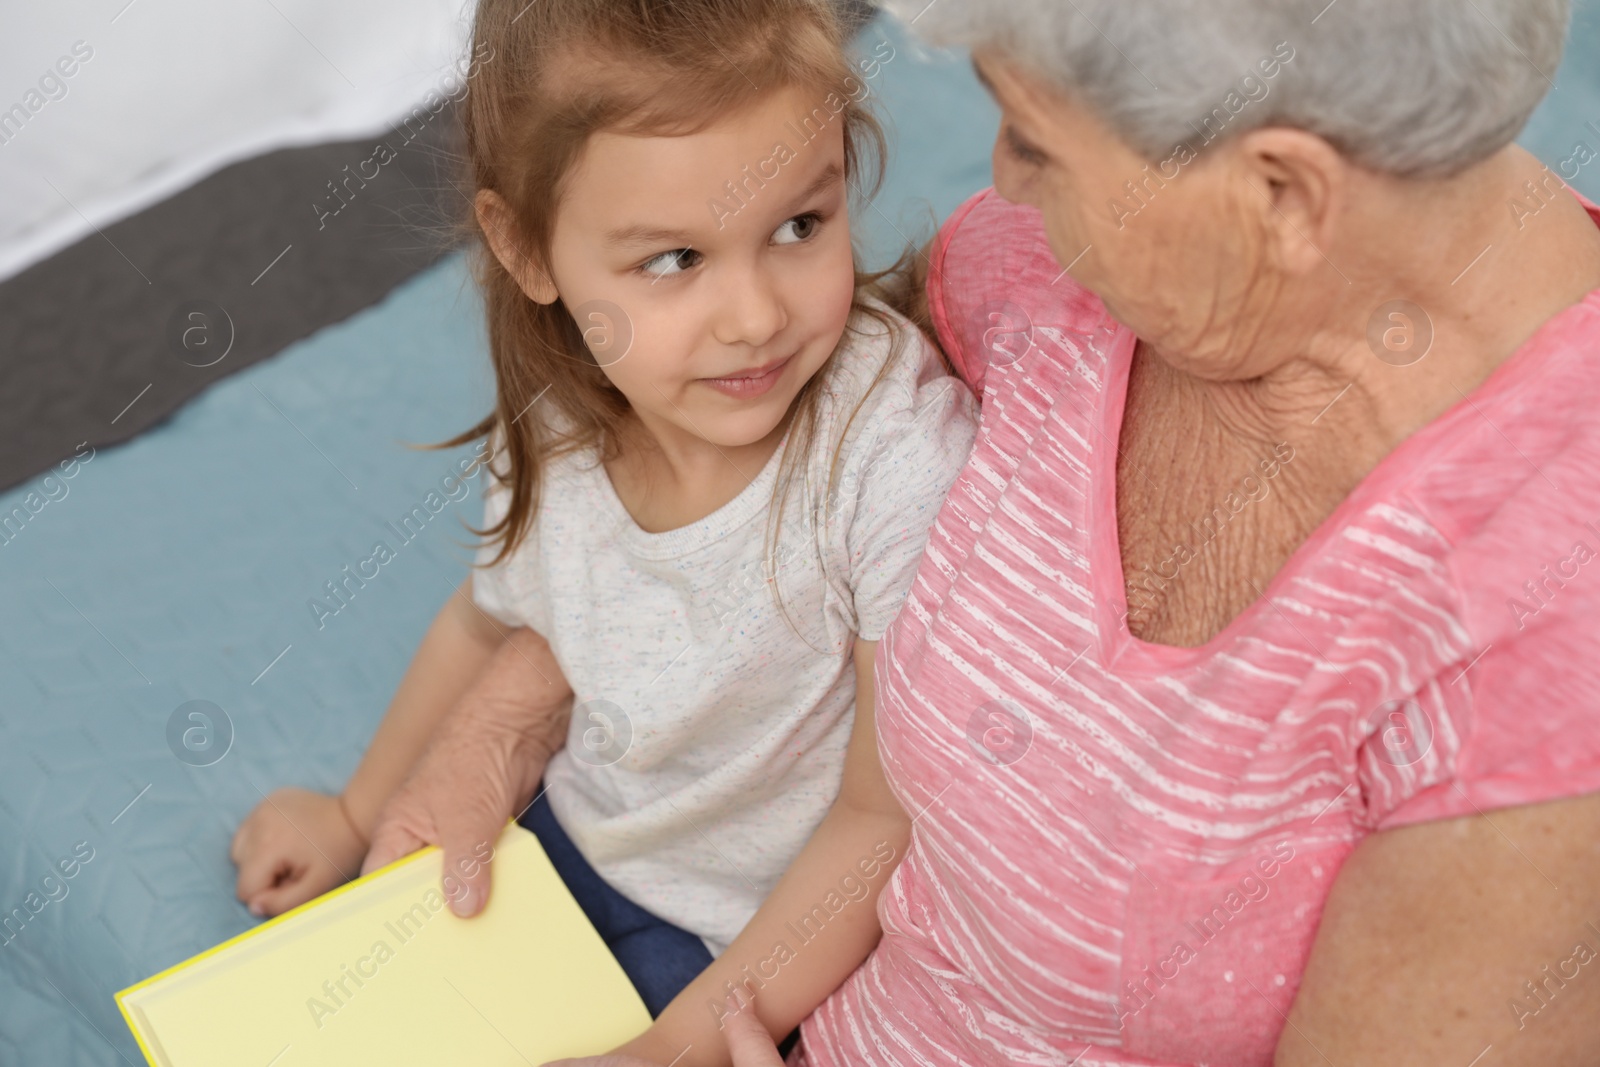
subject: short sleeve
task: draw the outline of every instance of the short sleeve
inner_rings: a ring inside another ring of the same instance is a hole
[[[1469,524],[1451,566],[1462,592],[1463,622],[1471,636],[1469,649],[1434,680],[1439,709],[1462,706],[1443,721],[1424,722],[1422,740],[1446,751],[1456,746],[1454,757],[1381,817],[1379,828],[1488,812],[1494,809],[1569,798],[1600,790],[1600,522],[1600,487],[1590,473],[1600,461],[1600,435],[1586,428],[1592,398],[1576,387],[1567,389],[1573,411],[1562,411],[1560,401],[1530,405],[1526,416],[1546,440],[1566,436],[1559,451],[1541,453],[1539,436],[1530,440],[1517,431],[1513,418],[1497,410],[1492,415],[1539,468],[1520,474],[1522,481],[1484,522]],[[1484,432],[1490,449],[1500,434]],[[1577,433],[1556,429],[1563,424],[1582,428]],[[1479,465],[1479,478],[1492,482]]]
[[[499,549],[499,540],[488,541],[477,550],[472,578],[474,604],[505,627],[529,627],[544,633],[538,611],[537,571],[532,558],[536,551],[536,530],[530,530],[523,543],[497,563],[490,564]],[[486,468],[484,476],[484,529],[491,528],[502,520],[509,509],[511,490],[491,468]]]
[[[1556,620],[1490,647],[1475,664],[1457,664],[1442,684],[1470,685],[1472,710],[1460,751],[1446,779],[1426,786],[1402,802],[1376,824],[1379,829],[1488,812],[1495,809],[1562,799],[1600,791],[1600,666],[1596,656],[1595,635],[1600,632],[1600,615],[1588,610],[1583,619]],[[1438,723],[1426,724],[1428,744],[1439,743]]]
[[[912,345],[901,357],[922,361],[915,382],[875,408],[860,464],[852,464],[852,503],[844,542],[859,639],[879,641],[902,605],[918,569],[931,526],[971,450],[976,436],[977,408],[971,393],[961,381],[943,373],[937,354],[915,328],[906,329]]]

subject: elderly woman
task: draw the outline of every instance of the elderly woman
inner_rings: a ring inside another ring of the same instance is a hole
[[[799,1060],[811,1064],[1595,1064],[1600,1051],[1600,450],[1600,215],[1512,141],[1548,86],[1564,40],[1566,0],[1444,2],[1221,0],[1206,4],[1104,0],[903,0],[890,4],[932,40],[965,44],[1003,112],[992,189],[963,205],[930,248],[929,312],[942,343],[983,400],[980,441],[936,523],[912,597],[881,645],[876,671],[879,742],[889,782],[913,821],[910,850],[880,898],[878,948],[803,1026]],[[480,782],[528,783],[507,741]],[[777,1062],[765,1046],[738,1050],[740,1064]]]

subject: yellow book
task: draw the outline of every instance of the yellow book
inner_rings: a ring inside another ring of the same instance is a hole
[[[601,1053],[638,1035],[651,1019],[631,984],[555,871],[535,837],[514,823],[501,834],[493,856],[494,886],[488,906],[471,920],[454,917],[441,890],[442,853],[432,846],[348,884],[116,994],[117,1003],[152,1067],[324,1067],[472,1064],[476,1067],[535,1067],[552,1059]]]

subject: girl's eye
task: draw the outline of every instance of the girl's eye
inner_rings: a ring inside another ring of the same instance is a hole
[[[693,249],[684,248],[662,253],[648,260],[637,268],[639,272],[654,279],[667,277],[684,272],[699,262],[701,254]]]
[[[822,223],[822,216],[815,211],[791,219],[782,224],[774,234],[774,243],[781,244],[796,243],[807,240],[813,236]],[[794,234],[791,238],[786,239],[787,234]]]
[[[703,254],[693,249],[685,248],[661,253],[644,262],[636,268],[638,273],[657,280],[686,272],[702,262]],[[786,221],[775,233],[773,239],[776,244],[790,244],[803,242],[812,238],[825,220],[820,212],[809,212]]]

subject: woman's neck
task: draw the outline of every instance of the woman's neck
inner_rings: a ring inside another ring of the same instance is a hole
[[[1346,218],[1359,221],[1326,254],[1345,279],[1285,288],[1259,328],[1244,335],[1276,339],[1299,354],[1250,379],[1204,380],[1174,369],[1190,392],[1205,399],[1223,426],[1243,441],[1315,441],[1332,465],[1359,477],[1407,437],[1471,393],[1547,321],[1600,287],[1600,232],[1577,199],[1529,154],[1514,146],[1456,179],[1431,182],[1371,177]],[[1545,190],[1542,202],[1530,195],[1528,183]]]
[[[1167,557],[1192,523],[1285,443],[1293,449],[1260,503],[1241,513],[1232,529],[1179,581],[1129,603],[1129,631],[1146,641],[1192,647],[1211,639],[1255,599],[1294,552],[1395,446],[1466,397],[1547,321],[1600,286],[1600,231],[1570,194],[1552,195],[1538,215],[1519,228],[1507,200],[1539,166],[1514,148],[1463,179],[1426,183],[1360,177],[1335,239],[1321,249],[1331,266],[1313,279],[1269,278],[1249,290],[1257,305],[1214,316],[1229,332],[1172,354],[1147,344],[1134,353],[1118,457],[1118,528],[1125,575],[1138,577]],[[1207,379],[1188,368],[1229,367]]]

